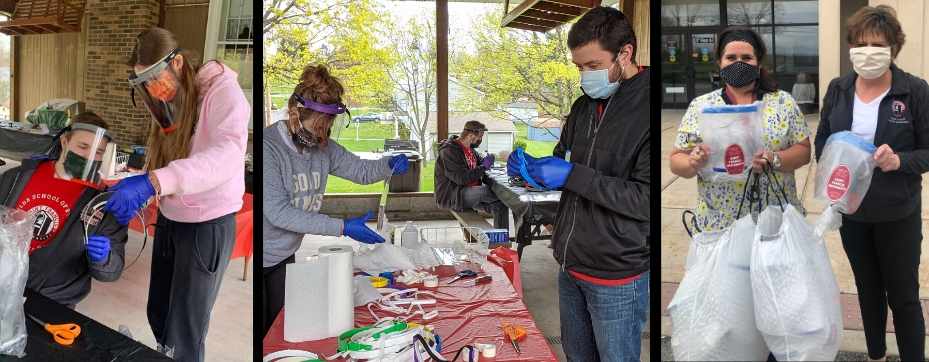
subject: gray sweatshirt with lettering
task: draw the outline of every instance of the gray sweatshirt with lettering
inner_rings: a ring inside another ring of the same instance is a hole
[[[301,153],[294,144],[285,123],[279,120],[263,132],[263,198],[263,267],[270,267],[276,265],[296,252],[305,234],[340,236],[344,221],[319,213],[329,173],[360,184],[369,184],[386,179],[391,172],[387,157],[377,160],[363,160],[331,139],[326,147],[308,149]]]

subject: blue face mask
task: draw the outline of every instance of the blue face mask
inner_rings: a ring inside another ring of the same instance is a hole
[[[609,75],[615,63],[613,63],[609,68],[605,69],[590,71],[581,71],[581,86],[583,91],[590,97],[598,99],[605,99],[610,97],[615,93],[622,82],[622,78],[617,82],[610,82]],[[621,66],[620,73],[623,73],[624,67]]]

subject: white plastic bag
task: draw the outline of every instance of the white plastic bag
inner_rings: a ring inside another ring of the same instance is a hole
[[[750,105],[716,105],[703,107],[700,112],[700,130],[701,142],[709,147],[709,158],[707,164],[700,172],[703,179],[711,181],[724,180],[740,180],[745,179],[754,154],[760,147],[760,114],[762,107],[762,102],[756,102]]]
[[[750,215],[738,219],[730,228],[723,231],[705,232],[696,234],[690,246],[687,271],[674,297],[668,307],[672,322],[672,346],[674,359],[678,361],[718,361],[722,360],[743,361],[764,360],[769,352],[755,324],[749,267],[751,247],[755,225]]]
[[[27,333],[25,322],[23,293],[28,278],[29,244],[32,238],[32,219],[25,212],[0,206],[0,355],[24,356],[27,339]]]
[[[815,195],[819,199],[827,201],[830,205],[823,213],[816,225],[816,234],[821,237],[825,232],[838,229],[841,224],[841,214],[852,214],[856,212],[868,190],[876,163],[872,157],[877,148],[871,143],[859,137],[848,131],[842,131],[831,135],[827,141],[817,167]]]
[[[822,238],[816,236],[813,229],[793,206],[788,204],[782,209],[778,206],[769,206],[759,215],[752,248],[750,269],[756,324],[766,343],[778,361],[830,361],[835,359],[841,341],[842,321],[838,288]]]
[[[383,272],[392,272],[400,270],[415,269],[415,267],[404,249],[394,245],[386,243],[382,243],[369,247],[362,246],[354,255],[352,260],[354,268],[359,269],[371,275],[378,275]]]

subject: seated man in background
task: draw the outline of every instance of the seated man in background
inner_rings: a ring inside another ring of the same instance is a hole
[[[101,193],[102,184],[99,172],[105,150],[112,137],[107,131],[107,124],[98,116],[90,111],[75,116],[56,142],[60,143],[47,154],[24,160],[20,166],[7,170],[0,178],[0,205],[25,211],[35,219],[29,253],[29,272],[27,287],[59,303],[72,308],[89,294],[91,287],[91,278],[105,282],[116,281],[124,269],[124,250],[127,239],[127,227],[119,225],[113,215],[105,214],[82,220],[82,212],[90,202],[99,203],[101,211],[105,197],[93,198]]]
[[[509,214],[508,209],[497,197],[492,191],[489,186],[484,184],[485,172],[492,167],[494,159],[492,154],[481,158],[476,149],[481,143],[486,129],[485,125],[477,121],[467,121],[460,136],[454,135],[441,143],[437,161],[435,165],[435,196],[438,206],[456,211],[462,211],[470,209],[480,210],[494,215],[494,228],[508,229]]]

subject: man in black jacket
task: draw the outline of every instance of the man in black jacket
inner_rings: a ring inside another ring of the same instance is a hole
[[[507,229],[509,215],[507,207],[499,200],[489,187],[485,183],[485,171],[492,167],[494,160],[492,153],[482,158],[475,149],[481,144],[486,129],[485,125],[477,121],[467,121],[460,136],[453,136],[441,144],[439,153],[435,168],[435,198],[439,207],[460,211],[471,209],[484,211],[494,215],[494,228]]]
[[[73,117],[71,128],[60,136],[60,151],[57,146],[48,154],[24,160],[20,166],[7,170],[0,178],[0,205],[25,211],[35,218],[31,243],[27,287],[59,303],[72,308],[90,293],[92,278],[106,283],[119,279],[124,266],[124,250],[127,239],[127,227],[120,225],[110,214],[81,220],[82,211],[100,191],[87,181],[97,179],[93,177],[81,179],[72,176],[86,169],[96,172],[109,139],[104,121],[90,111]],[[96,134],[104,135],[102,142],[92,142]],[[94,203],[106,201],[102,195]],[[93,143],[99,143],[94,151]],[[85,237],[85,225],[88,229]]]
[[[559,277],[559,291],[561,331],[565,353],[569,361],[639,361],[642,329],[646,320],[649,300],[650,214],[649,71],[635,63],[636,39],[629,21],[618,9],[598,7],[585,14],[569,31],[568,42],[573,61],[581,72],[581,87],[584,93],[573,105],[553,157],[535,159],[527,156],[526,167],[530,177],[547,188],[563,189],[552,237],[554,256],[561,266]],[[508,163],[519,163],[512,156]]]

